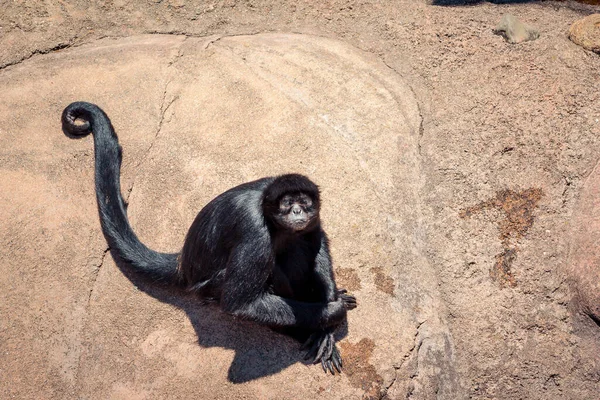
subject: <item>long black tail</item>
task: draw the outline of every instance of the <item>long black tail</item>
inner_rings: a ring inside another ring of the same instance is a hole
[[[94,138],[95,160],[95,185],[101,225],[106,239],[110,247],[120,259],[130,264],[137,270],[156,280],[171,282],[177,281],[177,272],[178,254],[169,254],[161,253],[151,250],[140,241],[130,226],[120,188],[120,170],[122,153],[117,136],[107,115],[96,105],[85,102],[74,102],[65,108],[61,116],[63,130],[65,134],[73,136],[82,136],[92,132]],[[75,120],[82,121],[78,125]]]

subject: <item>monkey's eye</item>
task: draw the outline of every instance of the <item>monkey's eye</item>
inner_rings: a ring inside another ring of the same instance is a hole
[[[299,203],[303,208],[307,210],[312,209],[313,205],[313,203],[311,199],[308,198],[304,198],[300,200]]]

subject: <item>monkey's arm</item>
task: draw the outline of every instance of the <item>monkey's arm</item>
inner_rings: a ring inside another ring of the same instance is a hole
[[[345,289],[338,289],[334,279],[332,263],[328,243],[328,239],[324,231],[320,230],[318,239],[319,247],[315,260],[314,277],[320,300],[328,302],[342,300],[347,310],[356,309],[356,298],[348,294]]]
[[[317,284],[320,297],[326,302],[335,301],[337,297],[337,289],[333,274],[333,270],[331,258],[329,250],[329,243],[325,232],[320,231],[318,240],[319,250],[315,259],[315,269],[314,271],[316,284]]]
[[[333,270],[327,237],[324,231],[320,230],[318,239],[319,250],[315,259],[315,264],[314,277],[318,292],[319,297],[325,301],[336,301],[340,296],[347,310],[357,307],[355,297],[345,294],[346,290],[338,291],[333,274]],[[303,349],[307,350],[306,357],[308,359],[312,358],[314,363],[320,362],[325,372],[329,371],[334,375],[334,368],[341,373],[342,365],[342,359],[335,344],[334,332],[338,325],[319,330],[312,335],[303,346]]]
[[[258,234],[252,238],[240,241],[237,247],[233,249],[228,262],[225,280],[222,290],[221,301],[221,308],[226,312],[238,317],[270,326],[287,327],[300,327],[315,330],[337,325],[345,318],[346,310],[343,300],[318,303],[309,303],[281,297],[267,292],[267,281],[274,266],[274,257],[267,231],[262,235]]]
[[[339,325],[345,316],[346,312],[342,302],[320,303],[306,303],[284,298],[279,296],[263,292],[258,298],[243,305],[236,307],[231,307],[227,300],[221,299],[222,310],[240,318],[257,322],[264,325],[275,327],[298,327],[316,330]]]

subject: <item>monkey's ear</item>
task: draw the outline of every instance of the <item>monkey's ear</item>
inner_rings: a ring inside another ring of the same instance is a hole
[[[282,196],[287,193],[302,192],[310,195],[314,202],[319,203],[320,195],[318,186],[307,177],[299,174],[287,174],[276,177],[275,180],[265,189],[264,198],[265,203],[272,204],[276,202]]]

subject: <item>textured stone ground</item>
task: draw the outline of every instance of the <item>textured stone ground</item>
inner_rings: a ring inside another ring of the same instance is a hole
[[[562,2],[438,6],[415,1],[244,2],[41,2],[3,3],[0,32],[0,214],[0,398],[266,398],[571,399],[594,398],[600,389],[600,334],[597,304],[598,244],[597,207],[600,122],[600,57],[570,42],[567,31],[575,20],[597,11],[598,7]],[[295,342],[251,324],[238,323],[178,292],[151,287],[114,263],[100,231],[93,191],[93,151],[91,139],[69,140],[60,130],[59,117],[64,106],[77,99],[99,103],[112,119],[124,148],[123,185],[133,226],[145,242],[159,250],[177,250],[196,212],[219,192],[247,180],[291,170],[309,174],[323,189],[325,226],[330,235],[338,282],[358,295],[360,306],[351,315],[340,345],[346,363],[345,374],[333,378],[302,362]],[[536,41],[512,45],[492,31],[506,12],[541,31]]]

